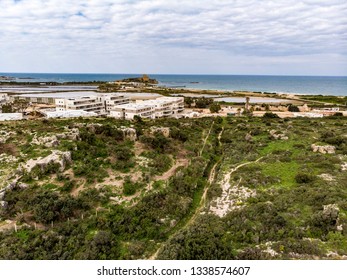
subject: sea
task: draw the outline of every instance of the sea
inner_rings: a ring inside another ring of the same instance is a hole
[[[272,92],[275,93],[300,94],[321,95],[347,96],[347,76],[291,76],[249,75],[177,75],[149,74],[150,78],[153,78],[159,81],[159,85],[174,88],[180,88],[209,90],[232,91],[236,90],[241,91]],[[131,77],[139,77],[143,74],[87,74],[47,73],[0,73],[1,76],[13,77],[13,81],[24,82],[59,82],[57,83],[71,82],[103,81],[105,82],[118,80]]]

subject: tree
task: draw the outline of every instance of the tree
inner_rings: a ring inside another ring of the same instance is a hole
[[[195,100],[195,107],[198,108],[206,108],[213,102],[212,99],[203,97],[201,98],[199,98]]]
[[[217,103],[212,103],[209,108],[211,113],[217,113],[221,110],[221,106]]]
[[[2,113],[13,113],[13,109],[11,104],[5,104],[3,105],[2,105],[1,109]]]
[[[298,107],[299,106],[297,106],[290,104],[288,107],[288,111],[293,112],[300,112],[300,111]]]
[[[194,101],[192,97],[184,97],[184,100],[188,107],[189,108],[191,108],[191,104],[192,105]]]
[[[12,104],[12,109],[14,112],[18,112],[23,113],[29,106],[30,105],[29,102],[23,99],[19,99],[15,100]]]
[[[142,116],[136,115],[134,117],[134,121],[137,123],[143,123],[143,121],[141,117]]]

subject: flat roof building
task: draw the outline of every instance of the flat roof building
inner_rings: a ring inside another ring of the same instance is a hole
[[[112,110],[110,112],[110,116],[112,117],[124,119],[134,119],[135,116],[138,116],[142,118],[155,118],[155,108],[152,106],[148,104],[129,103],[129,104],[118,105],[114,106]]]
[[[103,103],[104,104],[104,108],[107,113],[111,111],[115,106],[119,105],[126,104],[130,103],[130,98],[127,96],[123,94],[119,93],[108,93],[106,94],[99,94],[97,95],[98,101]]]
[[[85,117],[94,117],[99,115],[93,112],[89,112],[82,110],[69,110],[67,111],[41,111],[46,117],[47,118],[66,118]]]
[[[0,113],[0,121],[5,121],[22,120],[23,118],[23,114],[21,113]]]
[[[83,97],[80,97],[64,99],[56,99],[55,101],[56,107],[56,111],[60,111],[79,110],[83,110],[89,112],[94,112],[99,114],[104,112],[104,104],[95,96],[87,96]]]
[[[110,112],[110,116],[117,118],[129,119],[133,119],[135,115],[145,118],[152,118],[152,119],[164,117],[173,117],[178,115],[176,114],[183,112],[184,108],[184,97],[162,97],[154,100],[149,100],[136,103],[132,103],[123,105],[115,106]]]

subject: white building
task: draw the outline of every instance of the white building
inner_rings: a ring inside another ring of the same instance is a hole
[[[166,117],[168,117],[176,115],[184,110],[184,98],[182,97],[162,97],[154,100],[152,100],[144,101],[143,103],[154,107],[155,109],[155,118]]]
[[[77,97],[67,98],[59,98],[55,100],[56,107],[56,111],[83,110],[89,112],[94,112],[98,114],[105,114],[110,112],[115,106],[129,103],[131,99],[123,94],[117,93],[109,93],[107,94],[98,94],[90,96]]]
[[[98,94],[97,99],[98,97],[98,101],[103,103],[104,104],[104,108],[106,112],[110,112],[114,107],[115,106],[119,105],[126,104],[130,103],[130,97],[123,95],[125,94],[115,93],[108,93],[106,94]]]
[[[98,97],[96,96],[86,96],[84,97],[65,98],[57,99],[55,101],[56,107],[56,111],[60,111],[79,110],[83,110],[89,112],[94,112],[100,114],[100,113],[104,113],[104,106],[103,102],[99,101]]]
[[[135,115],[145,118],[151,118],[153,119],[163,117],[175,117],[184,110],[184,97],[162,97],[154,100],[149,100],[140,102],[114,106],[114,107],[110,112],[110,116],[117,118],[133,119]]]
[[[324,115],[322,113],[308,112],[303,112],[297,113],[299,112],[295,112],[293,113],[294,117],[301,117],[316,118],[323,118]]]
[[[45,111],[41,112],[47,117],[45,118],[67,118],[84,117],[93,117],[97,116],[97,114],[93,112],[89,112],[81,110],[68,110],[66,111]]]
[[[117,105],[113,107],[112,111],[110,111],[110,116],[112,117],[124,119],[134,119],[135,116],[139,116],[142,118],[155,118],[155,108],[152,106],[148,104],[136,103],[128,103],[130,104]]]
[[[5,121],[22,120],[23,118],[23,114],[21,113],[0,113],[0,121]]]

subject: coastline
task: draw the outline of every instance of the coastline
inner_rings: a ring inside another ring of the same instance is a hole
[[[217,92],[249,91],[252,92],[266,92],[275,93],[279,95],[322,95],[347,96],[347,77],[341,76],[337,77],[333,76],[280,76],[270,75],[266,76],[256,75],[176,75],[150,74],[150,77],[156,79],[160,87],[169,88],[176,90],[195,90],[200,91],[211,90]],[[1,85],[10,84],[14,84],[39,85],[43,83],[59,85],[63,84],[67,85],[88,84],[95,85],[112,82],[123,79],[141,76],[141,74],[80,74],[76,73],[72,74],[56,73],[0,73],[0,76],[12,77],[16,79],[12,81],[0,81]]]

